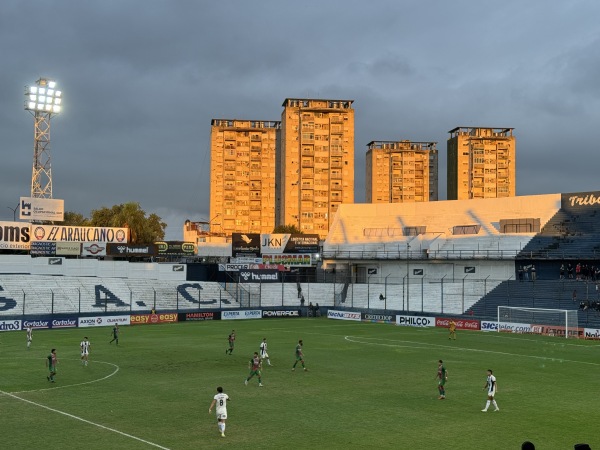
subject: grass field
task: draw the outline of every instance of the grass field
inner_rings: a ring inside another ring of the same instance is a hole
[[[599,347],[596,342],[536,336],[459,331],[457,341],[448,341],[446,329],[423,329],[316,319],[273,319],[269,320],[222,321],[122,327],[119,346],[109,345],[110,328],[35,330],[32,349],[26,350],[25,332],[0,333],[0,402],[1,442],[3,448],[101,449],[282,448],[354,449],[377,448],[519,449],[524,440],[533,441],[538,449],[572,449],[574,443],[585,442],[600,449],[600,436],[597,430]],[[246,387],[247,362],[266,336],[273,367],[264,367],[262,389],[254,378]],[[219,436],[215,416],[207,411],[219,384],[231,398],[225,439]],[[488,367],[493,369],[498,381],[497,402],[502,411],[482,413],[486,398],[483,388]],[[60,361],[56,384],[47,383],[44,361],[51,348],[55,348]],[[448,370],[447,400],[437,400],[436,370],[440,357]],[[307,371],[291,371],[296,343],[301,338],[303,342]],[[79,343],[86,334],[93,345],[88,368],[79,362]],[[233,326],[238,337],[233,355],[225,355],[226,339]]]

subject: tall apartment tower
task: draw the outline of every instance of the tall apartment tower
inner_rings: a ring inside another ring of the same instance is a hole
[[[397,203],[438,201],[438,151],[436,147],[437,142],[414,142],[405,140],[403,141],[372,141],[367,145],[368,149],[366,155],[366,203]]]
[[[261,121],[213,119],[211,125],[210,232],[215,233],[222,233],[229,236],[233,233],[271,233],[275,226],[275,174],[276,170],[275,159],[281,125],[280,121]]]
[[[319,234],[322,239],[326,237],[336,211],[341,203],[354,203],[354,110],[352,106],[353,100],[297,99],[288,98],[284,101],[281,124],[282,139],[277,160],[277,225],[294,225],[305,233]]]
[[[512,128],[468,127],[458,127],[449,131],[450,136],[447,142],[447,200],[459,200],[479,198],[494,198],[516,196],[516,143]]]

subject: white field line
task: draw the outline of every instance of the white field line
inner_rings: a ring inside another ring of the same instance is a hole
[[[394,347],[399,347],[419,349],[426,348],[441,348],[458,351],[467,351],[502,355],[507,356],[519,357],[543,360],[561,362],[565,362],[596,366],[600,366],[600,363],[589,362],[572,360],[560,358],[531,355],[527,355],[489,350],[475,349],[434,344],[429,344],[411,341],[396,340],[375,338],[364,338],[352,336],[345,336],[344,339],[350,342],[368,345],[374,345]],[[366,339],[385,341],[391,341],[392,343],[367,342],[363,341]],[[409,345],[401,345],[405,343]]]

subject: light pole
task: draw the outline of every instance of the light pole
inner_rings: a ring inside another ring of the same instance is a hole
[[[16,204],[18,205],[14,208],[8,206],[6,207],[12,211],[13,211],[13,221],[16,221],[16,212],[19,208],[20,204]]]
[[[62,97],[62,92],[56,89],[56,82],[45,78],[41,78],[36,81],[36,86],[26,86],[25,94],[27,97],[25,104],[25,109],[31,112],[34,117],[34,151],[31,186],[31,197],[36,198],[52,198],[52,179],[50,145],[50,119],[53,114],[57,114],[61,111]]]

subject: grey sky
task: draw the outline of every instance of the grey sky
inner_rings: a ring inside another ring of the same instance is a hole
[[[356,202],[365,202],[364,172],[366,144],[373,140],[437,141],[440,155],[440,199],[446,199],[446,132],[457,126],[514,127],[517,140],[517,194],[523,195],[600,189],[596,131],[600,123],[600,1],[550,1],[418,0],[352,1],[346,0],[289,2],[284,0],[175,1],[103,0],[99,2],[27,0],[3,0],[0,4],[0,103],[0,220],[10,220],[20,196],[29,196],[33,153],[33,117],[23,109],[24,87],[42,77],[54,78],[64,93],[64,113],[52,118],[51,141],[54,198],[65,199],[65,209],[89,216],[92,209],[136,200],[148,213],[155,212],[169,224],[166,239],[180,239],[183,221],[208,219],[210,120],[214,118],[280,120],[283,99],[291,97],[355,99]]]

